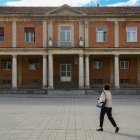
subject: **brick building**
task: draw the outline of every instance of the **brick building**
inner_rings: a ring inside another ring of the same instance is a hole
[[[11,88],[15,89],[26,88],[62,88],[66,86],[70,88],[89,88],[100,85],[104,83],[108,83],[117,88],[124,86],[140,86],[140,11],[140,7],[71,7],[67,5],[64,5],[60,7],[0,7],[0,88]]]

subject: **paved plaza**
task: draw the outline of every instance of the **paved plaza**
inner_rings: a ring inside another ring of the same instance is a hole
[[[71,97],[56,96],[38,95],[23,95],[25,96],[19,95],[0,95],[0,140],[140,140],[140,95],[113,95],[113,112],[114,118],[118,124],[120,128],[119,133],[115,134],[114,132],[115,130],[107,118],[107,116],[105,116],[104,128],[104,132],[97,132],[96,130],[99,125],[99,117],[100,109],[96,108],[96,103],[97,95],[87,95]]]

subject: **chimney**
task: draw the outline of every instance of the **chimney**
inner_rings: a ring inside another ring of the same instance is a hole
[[[100,6],[98,2],[97,7],[99,7]]]

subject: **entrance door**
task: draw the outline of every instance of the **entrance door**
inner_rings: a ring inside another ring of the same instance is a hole
[[[61,77],[60,76],[61,81],[71,81],[71,64],[60,64],[60,75]]]

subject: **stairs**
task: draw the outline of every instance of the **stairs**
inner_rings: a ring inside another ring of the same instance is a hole
[[[67,90],[79,89],[78,88],[78,84],[72,81],[70,82],[58,82],[54,84],[54,89]]]

